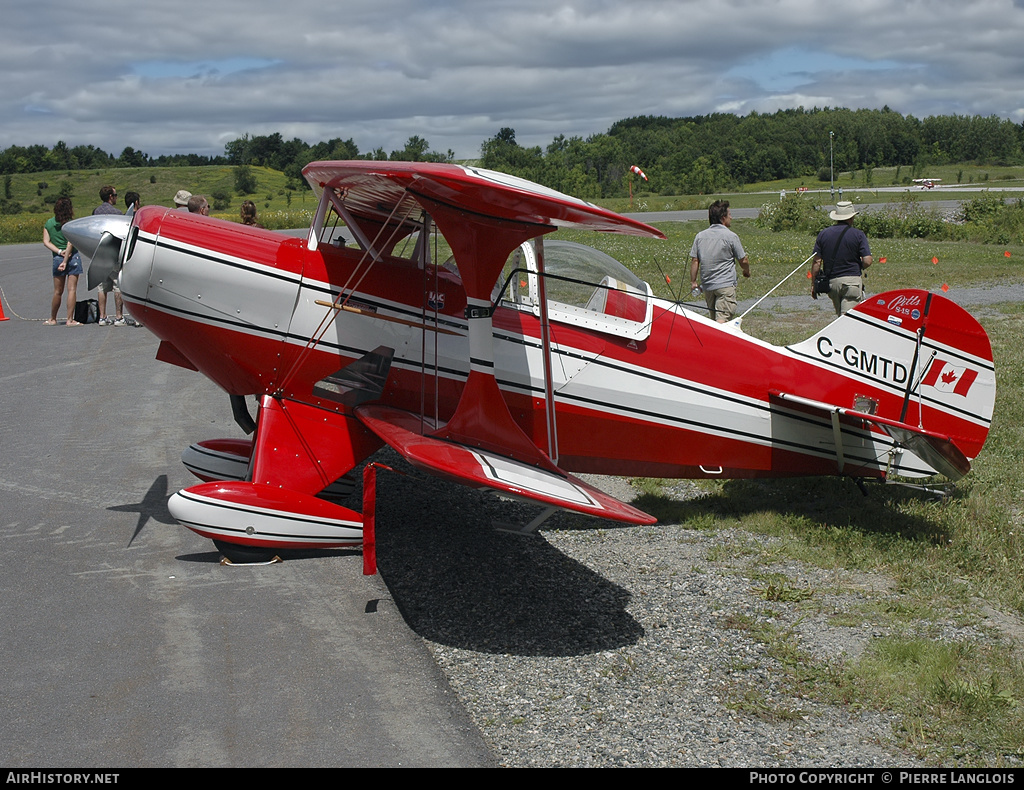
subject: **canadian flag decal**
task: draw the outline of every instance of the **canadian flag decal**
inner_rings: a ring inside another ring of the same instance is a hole
[[[934,359],[922,383],[925,386],[931,386],[943,392],[951,392],[966,397],[979,372],[965,367],[958,367],[939,359]]]

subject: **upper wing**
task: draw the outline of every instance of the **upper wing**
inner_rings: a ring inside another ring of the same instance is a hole
[[[343,190],[346,205],[354,214],[383,221],[392,216],[403,216],[405,209],[422,198],[483,217],[538,226],[576,228],[666,238],[661,231],[644,223],[624,217],[601,207],[514,176],[489,170],[442,163],[348,161],[344,162],[314,162],[303,169],[304,177],[317,194],[326,188]]]

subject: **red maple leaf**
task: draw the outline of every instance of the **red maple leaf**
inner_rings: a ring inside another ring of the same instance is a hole
[[[941,375],[942,383],[948,385],[953,383],[957,378],[957,374],[952,371],[947,371]]]

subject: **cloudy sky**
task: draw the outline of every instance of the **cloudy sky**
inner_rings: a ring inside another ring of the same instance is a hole
[[[921,118],[941,114],[994,115],[1024,123],[1024,0],[858,0],[852,3],[799,0],[367,0],[245,0],[180,0],[176,2],[39,0],[34,3],[5,3],[0,21],[0,150],[14,144],[91,144],[118,155],[127,145],[147,153],[223,153],[225,143],[244,135],[278,133],[312,142],[338,137],[354,139],[361,151],[400,149],[412,134],[428,139],[431,149],[465,158],[478,156],[480,143],[505,126],[515,128],[519,144],[546,146],[557,134],[587,136],[606,131],[615,120],[636,115],[697,116],[718,111],[742,114],[796,107],[889,108]]]

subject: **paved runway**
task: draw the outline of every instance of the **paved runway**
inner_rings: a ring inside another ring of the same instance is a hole
[[[211,543],[174,523],[165,506],[169,493],[196,482],[179,463],[181,450],[196,439],[242,435],[231,420],[227,397],[200,375],[155,361],[156,339],[142,328],[45,326],[51,287],[49,254],[36,244],[0,247],[0,284],[7,321],[0,322],[0,532],[3,551],[0,632],[0,765],[10,767],[257,766],[487,766],[493,758],[440,674],[420,638],[409,629],[382,577],[362,577],[360,552],[311,552],[270,567],[222,567]]]

